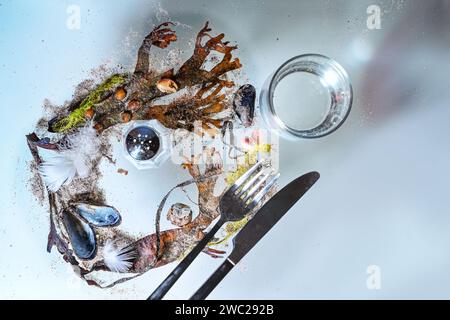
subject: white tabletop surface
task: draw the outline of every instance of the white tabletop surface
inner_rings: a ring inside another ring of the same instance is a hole
[[[146,297],[173,268],[173,264],[149,272],[137,279],[107,290],[90,287],[77,278],[55,250],[50,254],[45,251],[48,228],[48,212],[35,201],[27,185],[29,174],[27,163],[31,159],[24,139],[41,115],[44,98],[60,104],[71,97],[75,85],[90,75],[90,70],[103,64],[131,66],[141,38],[149,31],[156,17],[168,13],[171,19],[192,26],[192,36],[208,19],[216,32],[225,32],[228,39],[237,41],[246,76],[258,89],[270,73],[289,57],[304,53],[320,53],[336,59],[348,71],[354,90],[353,109],[346,123],[332,135],[321,139],[297,142],[280,141],[280,185],[307,171],[316,170],[321,173],[320,181],[241,262],[223,281],[209,298],[222,299],[405,298],[450,298],[450,217],[448,189],[450,156],[449,142],[450,134],[450,61],[450,1],[344,1],[168,0],[161,3],[143,0],[88,0],[52,1],[0,0],[0,106],[1,110],[0,259],[0,298],[89,299],[141,299]],[[172,169],[169,164],[158,171],[136,172],[123,160],[131,174],[125,179],[121,176],[105,181],[110,188],[109,199],[120,208],[125,220],[148,221],[148,232],[152,232],[154,209],[167,190],[186,177],[181,169]],[[169,293],[168,298],[188,298],[221,262],[202,254]],[[81,10],[81,29],[70,30],[66,25],[68,5],[77,5]],[[381,29],[369,29],[367,7],[376,3],[381,9]],[[128,205],[119,198],[125,192],[129,192]],[[379,287],[371,285],[374,276],[379,276]]]

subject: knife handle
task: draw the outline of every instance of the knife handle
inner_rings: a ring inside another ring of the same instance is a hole
[[[229,272],[235,265],[227,258],[219,267],[208,279],[191,297],[190,300],[204,300],[214,289]]]

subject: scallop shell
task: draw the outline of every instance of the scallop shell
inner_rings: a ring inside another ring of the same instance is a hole
[[[189,206],[182,203],[176,203],[171,206],[171,207],[169,211],[168,210],[167,218],[171,223],[177,226],[181,227],[191,222],[192,220],[192,210]]]

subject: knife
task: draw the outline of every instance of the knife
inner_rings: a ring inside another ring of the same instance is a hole
[[[318,180],[320,176],[318,172],[311,172],[297,178],[282,189],[266,202],[250,221],[246,224],[233,240],[233,249],[231,253],[228,257],[200,288],[191,296],[190,300],[201,300],[206,298],[210,293],[230,271],[257,243],[284,215],[310,188]]]

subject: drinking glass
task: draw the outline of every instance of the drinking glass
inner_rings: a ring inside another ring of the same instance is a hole
[[[342,66],[332,59],[318,54],[305,54],[294,57],[283,64],[267,79],[260,94],[260,108],[262,117],[269,128],[274,130],[283,137],[293,140],[324,137],[338,129],[345,121],[350,111],[352,104],[352,88],[348,75]],[[303,120],[315,117],[315,121],[305,124]]]

